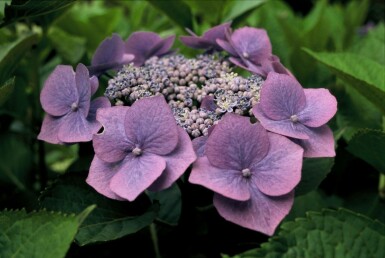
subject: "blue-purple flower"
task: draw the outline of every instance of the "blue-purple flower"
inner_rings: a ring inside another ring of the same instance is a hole
[[[267,132],[259,123],[251,124],[249,118],[229,113],[228,112],[213,130],[207,140],[206,144],[197,144],[205,148],[194,164],[189,180],[192,183],[201,185],[214,191],[214,205],[222,217],[241,226],[267,234],[272,235],[278,225],[290,210],[293,202],[294,194],[293,190],[300,180],[301,174],[303,149],[282,135]]]
[[[101,128],[101,124],[96,119],[96,112],[98,108],[103,108],[111,106],[109,100],[105,97],[101,97],[97,98],[91,102],[91,97],[96,91],[98,87],[98,81],[96,77],[89,77],[89,73],[87,69],[83,64],[79,64],[76,69],[76,74],[71,66],[59,65],[51,74],[46,81],[40,95],[40,100],[43,108],[46,113],[38,139],[51,143],[56,144],[84,142],[92,140],[92,136]]]
[[[130,107],[115,107],[99,110],[97,114],[97,120],[103,124],[104,131],[94,136],[93,141],[95,156],[92,162],[88,177],[86,182],[102,194],[113,199],[133,201],[141,193],[145,190],[158,191],[168,188],[181,176],[196,158],[189,136],[182,128],[178,127],[171,111],[163,96],[156,96],[138,100]]]
[[[260,103],[253,107],[253,113],[255,116],[267,130],[293,138],[295,142],[301,145],[304,149],[304,157],[331,157],[335,156],[333,133],[326,124],[335,114],[337,110],[337,102],[334,96],[326,89],[303,89],[301,85],[291,76],[272,72],[268,75],[266,80],[263,85],[261,92]]]

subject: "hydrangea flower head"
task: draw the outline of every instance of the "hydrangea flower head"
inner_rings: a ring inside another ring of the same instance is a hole
[[[94,136],[93,141],[95,156],[92,162],[87,182],[101,194],[113,199],[133,201],[141,193],[145,190],[158,191],[170,187],[173,182],[179,178],[196,158],[189,136],[183,129],[177,126],[171,110],[162,95],[138,100],[130,107],[115,107],[99,110],[97,114],[97,120],[103,124],[104,128],[103,133]]]
[[[61,65],[57,66],[56,68],[47,79],[41,92],[40,99],[43,108],[46,113],[38,139],[54,144],[63,143],[67,143],[84,142],[92,140],[92,136],[101,128],[101,124],[96,121],[96,110],[99,108],[109,107],[111,102],[105,97],[99,97],[91,102],[91,95],[96,92],[98,85],[98,81],[96,77],[89,77],[89,73],[87,69],[83,64],[79,64],[76,69],[76,74],[71,66]]]
[[[292,76],[271,72],[268,76],[262,88],[260,102],[252,108],[255,116],[267,130],[283,135],[297,139],[295,141],[305,149],[304,157],[331,157],[335,156],[333,135],[330,129],[326,124],[334,115],[337,110],[337,103],[335,98],[327,89],[303,89],[301,85]]]
[[[268,132],[258,123],[251,125],[249,118],[229,113],[228,112],[213,130],[207,140],[204,153],[194,164],[189,180],[192,183],[199,184],[214,191],[214,205],[222,217],[241,226],[270,235],[274,233],[276,227],[287,214],[291,208],[294,196],[293,190],[300,180],[301,174],[303,149],[283,136]]]
[[[147,32],[141,31],[132,33],[125,43],[125,53],[131,54],[135,56],[133,62],[135,66],[141,66],[145,61],[151,57],[155,56],[159,57],[170,53],[170,49],[174,42],[175,36],[170,36],[164,39],[162,39],[158,34],[151,32]]]
[[[195,34],[195,33],[188,29],[186,29],[189,33],[192,36],[181,36],[180,39],[184,44],[192,48],[200,49],[215,50],[219,51],[223,49],[217,44],[216,40],[219,39],[225,40],[226,36],[225,35],[226,29],[227,31],[230,27],[231,23],[223,23],[225,24],[218,25],[208,30],[200,37]]]
[[[120,69],[124,64],[128,64],[134,59],[134,55],[125,53],[125,43],[122,39],[118,34],[113,34],[112,37],[108,38],[101,42],[97,49],[92,59],[91,63],[91,67],[89,67],[90,73],[93,75],[99,75],[108,70],[115,69]]]

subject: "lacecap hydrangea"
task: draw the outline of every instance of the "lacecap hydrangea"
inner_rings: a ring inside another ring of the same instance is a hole
[[[276,228],[292,208],[295,188],[300,181],[303,158],[330,157],[335,156],[333,133],[326,123],[335,115],[337,108],[336,100],[327,89],[304,89],[292,74],[272,52],[272,47],[267,32],[263,29],[246,27],[232,30],[230,22],[208,29],[201,37],[188,29],[189,36],[180,36],[181,42],[187,46],[205,51],[194,58],[188,58],[172,48],[176,36],[162,38],[154,32],[134,32],[125,42],[119,35],[115,34],[101,42],[88,67],[80,63],[74,72],[71,66],[59,65],[48,78],[41,93],[41,103],[46,114],[38,139],[57,144],[70,144],[92,140],[95,153],[86,182],[100,193],[109,198],[124,201],[132,201],[147,191],[160,191],[168,188],[180,178],[185,177],[184,183],[197,184],[214,191],[213,204],[222,218],[244,227],[272,236]],[[91,96],[96,92],[99,77],[106,74],[110,76],[104,95],[91,101]],[[239,76],[233,69],[244,69],[251,74],[247,77]]]

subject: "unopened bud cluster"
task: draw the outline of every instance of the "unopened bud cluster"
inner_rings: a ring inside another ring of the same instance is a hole
[[[263,79],[256,75],[244,78],[232,72],[228,62],[220,57],[212,55],[200,55],[196,58],[189,59],[181,55],[171,55],[163,57],[153,57],[146,61],[142,67],[136,67],[132,64],[124,66],[113,78],[109,80],[105,95],[117,105],[131,105],[137,100],[146,97],[160,94],[164,95],[173,112],[178,125],[182,127],[194,138],[207,134],[210,127],[218,122],[226,112],[234,112],[243,115],[251,115],[251,107],[259,101],[259,95]],[[212,96],[216,106],[216,110],[209,110],[199,107],[205,96]]]

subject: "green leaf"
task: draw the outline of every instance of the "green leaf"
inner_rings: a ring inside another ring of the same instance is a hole
[[[362,159],[374,167],[380,172],[385,174],[385,133],[381,131],[371,130],[360,130],[351,140],[348,144],[347,150],[356,156]]]
[[[224,17],[222,20],[223,22],[230,21],[237,19],[246,13],[255,9],[260,6],[266,2],[266,0],[244,0],[240,1],[228,1],[223,11],[224,15]]]
[[[385,65],[385,44],[384,40],[381,40],[372,34],[370,34],[355,43],[351,48],[350,51],[359,55],[364,56],[373,60],[383,65]]]
[[[72,35],[64,31],[57,27],[52,27],[48,33],[48,37],[52,43],[53,47],[57,50],[58,54],[62,57],[64,61],[74,64],[78,63],[86,51],[86,40],[85,38]]]
[[[163,12],[172,20],[183,29],[186,28],[190,28],[190,30],[193,26],[193,22],[192,13],[190,8],[187,4],[182,1],[176,1],[154,0],[147,0],[149,3]]]
[[[43,15],[57,11],[67,7],[77,0],[48,0],[50,1],[44,0],[12,0],[10,5],[7,4],[5,5],[3,22],[0,24],[0,28],[1,28],[22,19],[27,19]]]
[[[157,215],[158,205],[156,204],[149,206],[149,199],[140,198],[133,202],[125,202],[108,199],[98,193],[92,188],[85,183],[85,179],[78,175],[68,175],[64,176],[64,177],[49,189],[44,192],[40,199],[42,207],[53,210],[69,213],[78,212],[82,210],[87,206],[95,204],[97,207],[87,218],[82,224],[75,239],[79,245],[84,245],[96,242],[113,240],[136,232],[152,223]]]
[[[15,83],[15,77],[13,77],[5,82],[4,84],[0,86],[0,106],[2,106],[8,99],[11,95],[13,91]]]
[[[17,39],[15,42],[6,44],[0,46],[0,84],[4,83],[7,80],[12,76],[12,74],[20,60],[24,55],[31,47],[33,45],[37,43],[38,39],[37,34],[29,33]]]
[[[295,187],[295,192],[296,196],[302,195],[316,189],[330,171],[334,163],[334,158],[305,158],[303,162],[302,173],[302,177],[300,182],[296,188]]]
[[[385,66],[379,64],[371,59],[350,53],[317,53],[305,48],[304,51],[321,63],[325,64],[327,67],[341,79],[348,83],[380,109],[385,114],[385,80],[383,80],[383,74],[385,74]]]
[[[181,193],[179,187],[175,183],[171,187],[159,192],[148,192],[149,197],[153,200],[159,201],[160,207],[159,213],[157,219],[162,222],[166,223],[170,225],[177,225],[180,217],[182,205],[181,198]]]
[[[0,181],[13,184],[20,190],[25,190],[27,181],[29,176],[30,167],[32,163],[32,155],[30,147],[16,135],[8,133],[0,135]]]
[[[11,211],[7,210],[0,212],[0,257],[18,257],[39,258],[64,257],[72,242],[75,236],[82,219],[87,216],[93,207],[89,207],[78,217],[71,215],[66,215],[59,213],[49,212],[44,210],[27,214],[25,210]]]
[[[307,257],[342,257],[346,258],[365,257],[385,257],[385,225],[361,215],[345,209],[341,209],[337,211],[329,210],[325,210],[321,212],[308,212],[306,218],[295,219],[295,221],[282,224],[279,234],[275,237],[270,238],[268,243],[263,243],[259,249],[251,250],[236,256],[233,258],[260,257],[278,258],[294,257],[298,258]]]

